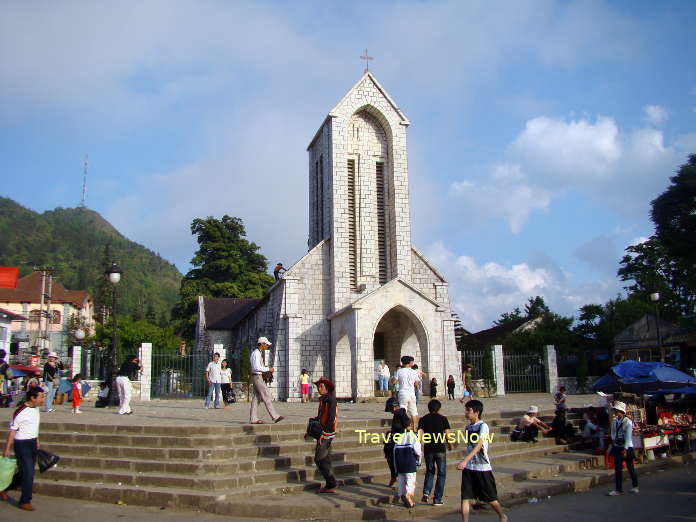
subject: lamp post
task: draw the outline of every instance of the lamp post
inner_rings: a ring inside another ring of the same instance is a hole
[[[650,300],[655,303],[656,317],[656,329],[658,344],[658,348],[660,352],[660,361],[664,363],[665,361],[665,353],[664,348],[662,344],[660,332],[660,326],[659,305],[660,295],[658,292],[650,293]]]
[[[117,354],[118,337],[117,320],[117,286],[121,279],[122,270],[114,261],[111,266],[104,272],[107,279],[112,285],[113,291],[112,314],[112,341],[110,363],[110,379],[111,383],[109,395],[109,405],[114,405],[118,404],[118,399],[116,391]]]

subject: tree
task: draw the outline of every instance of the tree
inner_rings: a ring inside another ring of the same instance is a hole
[[[196,235],[199,248],[191,261],[192,268],[181,281],[180,298],[172,313],[178,330],[187,341],[194,341],[198,296],[240,298],[261,298],[274,282],[274,278],[267,273],[267,259],[258,252],[259,246],[247,240],[242,219],[226,215],[221,219],[210,217],[203,219],[197,218],[192,221],[191,234]]]
[[[525,313],[526,317],[530,319],[538,317],[542,315],[550,313],[550,310],[541,296],[537,296],[533,298],[531,296],[525,306]]]
[[[621,280],[631,283],[623,288],[649,303],[649,294],[655,292],[660,292],[660,307],[666,317],[673,317],[682,314],[686,315],[694,312],[696,305],[696,265],[692,264],[682,258],[673,258],[658,236],[653,236],[646,241],[637,245],[630,246],[625,249],[627,253],[620,262],[621,266],[618,271]]]
[[[650,293],[657,292],[661,294],[659,305],[666,318],[692,314],[696,311],[696,222],[696,154],[691,154],[687,163],[681,166],[676,176],[670,178],[671,184],[663,193],[651,202],[651,216],[657,232],[643,243],[626,248],[627,253],[622,259],[618,273],[622,281],[631,282],[625,288],[630,292],[638,295],[647,301]]]
[[[493,322],[494,326],[501,326],[515,322],[520,320],[524,318],[519,308],[515,308],[512,312],[508,312],[502,313],[499,319]]]
[[[118,348],[117,359],[120,363],[128,354],[137,354],[141,343],[148,342],[153,344],[159,352],[177,354],[181,339],[174,332],[173,327],[163,328],[145,321],[137,321],[127,316],[118,316]],[[96,333],[94,339],[97,345],[108,348],[112,346],[113,332],[113,324],[111,318],[104,324],[97,324]]]
[[[656,235],[672,259],[684,261],[687,265],[694,266],[696,262],[696,202],[696,154],[691,154],[686,164],[682,165],[676,175],[670,178],[672,184],[659,196],[651,202],[651,218],[656,227]]]

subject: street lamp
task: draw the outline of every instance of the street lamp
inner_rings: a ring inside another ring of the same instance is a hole
[[[112,315],[112,341],[110,363],[111,385],[109,395],[109,405],[115,405],[119,403],[116,390],[117,354],[118,337],[117,320],[117,286],[121,279],[122,270],[114,261],[111,266],[105,271],[105,275],[109,283],[112,283],[113,292]]]
[[[82,328],[78,328],[74,333],[74,336],[76,340],[81,341],[85,338],[85,333],[83,329]]]
[[[660,295],[658,292],[650,293],[650,300],[655,303],[656,317],[656,330],[658,343],[658,347],[660,352],[660,361],[664,363],[665,361],[665,352],[662,344],[660,332],[660,326],[659,305]]]

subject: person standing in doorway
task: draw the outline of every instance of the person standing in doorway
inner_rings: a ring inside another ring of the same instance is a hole
[[[50,352],[47,357],[47,361],[44,366],[43,373],[43,380],[46,387],[46,391],[44,411],[47,412],[54,412],[53,403],[60,380],[60,373],[57,366],[57,362],[58,358],[56,352]]]
[[[224,408],[228,408],[229,404],[233,402],[233,394],[231,386],[232,380],[231,368],[229,367],[229,363],[227,359],[221,360],[221,389]]]
[[[418,415],[416,399],[416,388],[420,383],[420,378],[416,370],[413,369],[414,358],[410,356],[403,356],[401,359],[402,367],[396,372],[395,377],[398,382],[399,389],[398,396],[400,407],[405,409],[408,415],[413,418],[414,427],[418,424]]]
[[[416,404],[420,403],[420,398],[422,397],[423,389],[423,380],[426,374],[420,369],[417,364],[413,364],[412,369],[417,372],[418,377],[418,381],[415,386],[414,390],[416,398]]]
[[[386,396],[387,394],[388,386],[391,374],[388,365],[386,365],[384,360],[381,360],[377,369],[379,386],[378,387],[381,396]]]
[[[327,377],[322,377],[314,383],[320,396],[318,412],[318,416],[322,429],[321,435],[317,442],[314,460],[317,467],[325,480],[325,486],[320,489],[318,493],[336,493],[337,482],[334,476],[331,461],[331,444],[336,434],[337,424],[337,401],[335,395],[335,386]]]
[[[309,401],[309,381],[310,377],[308,372],[306,369],[302,369],[301,374],[299,379],[300,383],[301,393],[301,402],[305,403]]]
[[[118,390],[119,398],[119,415],[132,414],[132,410],[130,404],[132,389],[131,380],[137,380],[139,375],[142,371],[142,367],[138,359],[135,355],[130,355],[125,361],[118,371],[116,381],[116,386]]]
[[[210,408],[210,404],[214,393],[214,408],[218,410],[219,406],[221,393],[221,375],[222,369],[220,361],[220,354],[216,352],[213,356],[213,358],[206,368],[205,377],[208,384],[208,393],[206,397],[204,406],[206,410]]]
[[[263,373],[268,372],[273,373],[275,368],[269,368],[264,365],[261,352],[267,349],[272,343],[265,337],[260,337],[257,341],[257,347],[252,352],[250,356],[252,378],[253,392],[250,410],[250,424],[263,424],[263,421],[259,420],[258,415],[258,406],[259,402],[263,402],[274,423],[281,421],[285,418],[277,414],[265,383],[263,379]]]
[[[612,410],[615,416],[611,423],[611,435],[612,445],[611,454],[614,460],[615,476],[615,489],[609,493],[609,497],[623,494],[623,487],[622,464],[624,461],[632,481],[632,486],[631,493],[639,493],[637,476],[634,467],[633,430],[633,424],[630,418],[626,417],[626,406],[623,402],[617,401],[612,404]]]
[[[18,504],[18,508],[32,512],[34,508],[31,503],[34,475],[37,459],[39,444],[40,407],[44,404],[45,394],[41,388],[31,388],[26,394],[26,399],[23,405],[16,410],[11,421],[3,454],[6,459],[10,456],[10,449],[14,444],[14,452],[21,477],[21,496]],[[0,500],[9,500],[7,492],[3,490],[0,494]]]

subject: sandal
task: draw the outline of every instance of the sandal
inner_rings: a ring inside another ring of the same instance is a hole
[[[249,423],[251,424],[264,424],[264,421],[260,420],[255,421]]]

